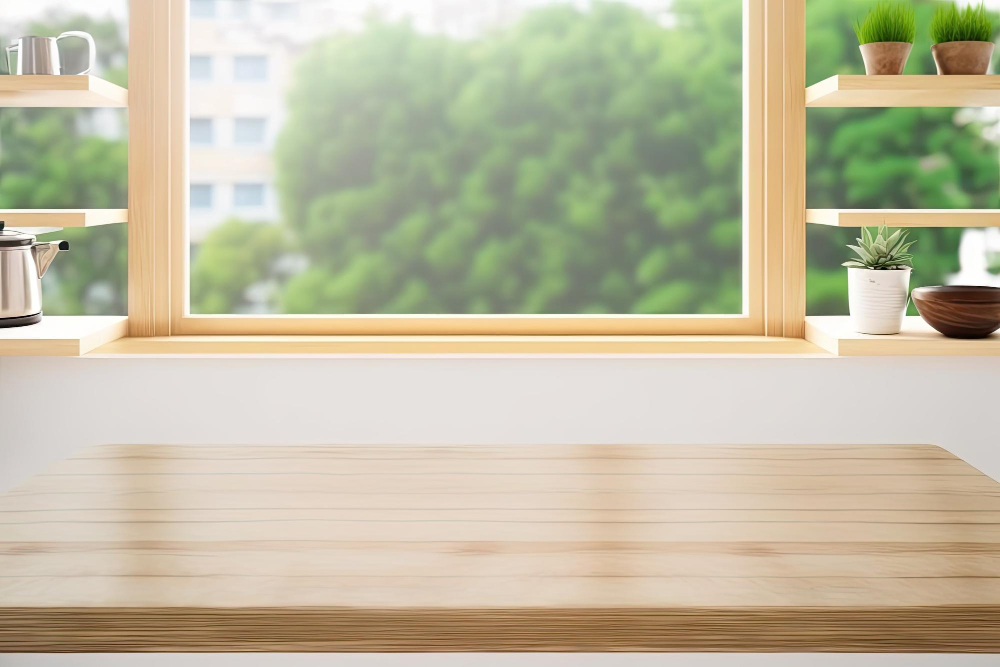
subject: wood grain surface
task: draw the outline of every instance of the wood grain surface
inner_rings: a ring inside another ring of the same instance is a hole
[[[831,77],[809,86],[804,94],[807,107],[990,107],[1000,105],[1000,82],[988,75],[951,75],[947,77],[936,75],[840,75]]]
[[[69,76],[33,75],[18,75],[0,78],[0,108],[31,107],[77,108],[104,107],[128,107],[128,90],[97,77],[76,75]]]
[[[1000,485],[942,449],[930,446],[620,446],[400,447],[232,447],[110,446],[91,449],[56,465],[0,499],[0,651],[901,651],[1000,652]]]
[[[947,338],[936,331],[919,316],[904,317],[901,333],[893,335],[871,335],[858,333],[848,316],[808,316],[806,320],[806,340],[835,355],[844,356],[1000,356],[1000,331],[982,339],[961,339]]]
[[[123,316],[45,316],[41,322],[31,326],[0,329],[0,358],[7,356],[80,356],[105,344],[124,336],[127,330],[127,318]]]

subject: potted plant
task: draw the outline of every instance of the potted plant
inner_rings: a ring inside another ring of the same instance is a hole
[[[986,74],[989,66],[994,48],[992,22],[985,7],[982,3],[978,6],[968,6],[960,10],[953,4],[949,7],[939,7],[931,22],[931,36],[934,43],[931,49],[938,73],[943,75]]]
[[[867,334],[895,334],[900,332],[908,303],[909,283],[912,266],[912,255],[906,252],[916,241],[906,242],[908,232],[901,230],[891,231],[885,226],[881,226],[874,237],[867,228],[862,228],[862,237],[857,239],[858,245],[848,245],[858,257],[842,264],[848,268],[850,313],[856,332]]]
[[[913,45],[916,32],[914,10],[910,5],[881,2],[870,10],[864,20],[856,20],[854,26],[867,75],[898,75],[902,73]]]

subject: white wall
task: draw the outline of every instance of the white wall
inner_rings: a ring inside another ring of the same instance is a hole
[[[0,360],[0,489],[8,488],[51,462],[92,444],[402,444],[615,443],[772,444],[929,443],[942,445],[994,477],[1000,477],[999,358],[581,358],[239,359],[158,358],[144,359],[7,358]]]
[[[1000,380],[1000,358],[737,358],[369,359],[102,359],[0,358],[0,489],[10,487],[54,461],[88,445],[112,443],[223,444],[364,444],[651,443],[666,444],[790,443],[934,443],[947,448],[994,477],[1000,477],[1000,438],[996,389]],[[755,665],[948,666],[970,667],[997,663],[997,657],[773,656],[650,657],[614,655],[583,662],[563,656],[503,658],[482,665],[694,666]],[[314,657],[279,661],[283,664],[379,667],[451,665],[440,657]],[[135,665],[129,658],[0,656],[0,667],[97,666]],[[250,657],[204,656],[196,659],[159,656],[157,665],[239,665],[280,664]]]

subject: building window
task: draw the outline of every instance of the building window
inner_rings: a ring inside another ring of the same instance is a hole
[[[241,208],[256,208],[263,207],[265,202],[265,185],[258,183],[237,183],[234,188],[234,206]]]
[[[199,55],[192,55],[190,58],[190,77],[192,81],[210,81],[213,77],[213,61],[211,56]]]
[[[230,14],[232,18],[244,19],[250,17],[250,0],[232,0]]]
[[[190,16],[193,18],[214,18],[216,15],[216,0],[191,0],[190,5]]]
[[[191,209],[210,209],[213,207],[214,191],[212,184],[202,184],[192,183],[190,186],[190,205]]]
[[[190,121],[190,141],[192,145],[199,145],[204,146],[214,144],[214,133],[213,120],[206,118],[192,118]]]
[[[271,18],[277,20],[290,20],[298,17],[298,5],[288,2],[278,2],[268,5],[268,13]]]
[[[240,146],[259,146],[265,144],[266,123],[266,119],[262,118],[237,118],[234,122],[234,144]]]
[[[234,80],[241,82],[249,82],[266,81],[268,77],[268,60],[267,56],[257,55],[246,55],[244,56],[236,56],[234,60]]]

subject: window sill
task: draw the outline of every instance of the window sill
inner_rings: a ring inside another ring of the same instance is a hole
[[[143,356],[240,357],[298,356],[303,357],[336,356],[695,356],[831,356],[813,344],[801,339],[753,336],[184,336],[141,338],[122,338],[98,348],[85,356],[102,358]]]
[[[637,336],[373,336],[207,335],[141,338],[125,338],[125,317],[46,317],[40,325],[0,330],[0,356],[135,357],[418,357],[422,356],[487,357],[495,356],[554,357],[659,357],[664,356],[697,357],[970,356],[1000,356],[1000,333],[981,340],[953,340],[934,332],[918,318],[907,318],[902,334],[891,336],[871,336],[854,333],[846,317],[807,317],[806,339],[754,336],[714,335]]]

